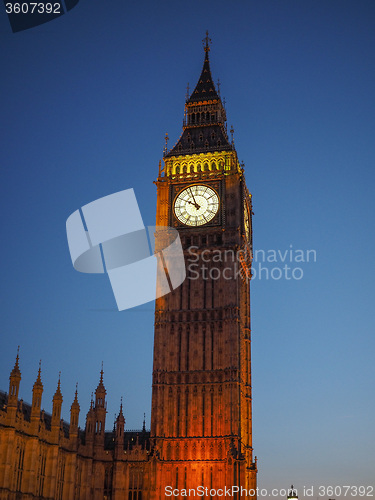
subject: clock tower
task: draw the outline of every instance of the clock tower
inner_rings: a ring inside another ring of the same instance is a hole
[[[157,208],[156,225],[173,227],[178,230],[184,251],[187,276],[182,285],[169,294],[156,300],[151,427],[151,440],[153,445],[150,499],[158,500],[174,489],[173,498],[182,498],[185,490],[196,495],[205,488],[209,499],[211,490],[230,492],[239,500],[241,487],[247,490],[249,498],[255,498],[257,468],[253,456],[252,433],[250,287],[252,245],[251,198],[245,182],[243,165],[239,163],[233,140],[228,139],[225,108],[212,80],[209,59],[209,39],[207,34],[204,47],[205,54],[202,72],[195,88],[186,101],[182,135],[171,150],[165,150],[157,181]]]

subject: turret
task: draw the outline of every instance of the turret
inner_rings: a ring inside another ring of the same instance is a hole
[[[85,436],[85,440],[87,445],[92,445],[94,439],[95,425],[95,413],[94,408],[93,393],[91,396],[90,408],[87,414],[86,419]]]
[[[78,384],[76,384],[75,398],[71,406],[70,413],[70,429],[69,434],[70,438],[74,438],[77,437],[78,433],[78,424],[79,420],[80,406],[78,402]]]
[[[122,397],[121,399],[120,410],[119,414],[116,419],[115,426],[115,441],[116,455],[119,455],[118,456],[123,453],[124,443],[124,436],[125,418],[123,414],[123,406]]]
[[[104,446],[105,429],[106,407],[105,397],[106,395],[106,390],[103,383],[103,362],[102,367],[100,374],[100,380],[95,392],[95,406],[94,410],[95,414],[95,444],[100,446]]]
[[[33,393],[32,398],[31,418],[31,422],[39,422],[40,419],[41,403],[43,391],[43,385],[41,379],[41,362],[40,360],[37,378],[33,386],[32,393]]]
[[[21,373],[19,367],[19,347],[18,347],[16,359],[13,369],[10,374],[9,381],[9,389],[7,407],[7,420],[14,421],[17,410],[19,389],[21,378]]]
[[[60,384],[60,372],[59,374],[58,385],[52,401],[52,409],[51,430],[54,441],[58,442],[60,430],[61,409],[63,400]]]
[[[63,399],[63,397],[61,391],[60,373],[59,372],[59,376],[57,388],[53,398],[52,420],[51,423],[52,427],[60,427],[61,410]]]

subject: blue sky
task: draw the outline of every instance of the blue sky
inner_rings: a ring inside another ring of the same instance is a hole
[[[67,14],[40,27],[13,34],[4,11],[0,16],[1,57],[1,171],[0,198],[2,219],[1,344],[0,388],[7,390],[9,373],[20,344],[21,396],[28,402],[41,357],[44,388],[43,407],[49,412],[60,369],[63,398],[63,417],[68,418],[77,380],[83,427],[91,393],[97,385],[102,360],[108,403],[107,428],[111,427],[123,395],[127,429],[141,428],[144,413],[149,427],[153,336],[153,303],[119,313],[106,276],[79,274],[71,266],[64,225],[68,216],[82,205],[113,192],[134,187],[145,225],[154,225],[156,200],[155,181],[167,131],[173,146],[181,132],[186,85],[195,86],[203,61],[202,39],[208,29],[213,42],[210,57],[214,79],[221,78],[221,94],[225,97],[229,128],[233,124],[238,155],[245,163],[247,184],[254,197],[254,248],[268,250],[315,249],[316,262],[290,264],[303,270],[302,280],[253,279],[252,290],[254,446],[259,466],[259,486],[267,488],[312,485],[374,485],[375,344],[374,335],[374,250],[375,3],[369,0],[300,0],[153,2],[83,0]],[[264,263],[270,270],[282,263]]]

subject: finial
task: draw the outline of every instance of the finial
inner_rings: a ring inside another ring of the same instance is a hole
[[[206,37],[202,40],[204,45],[204,50],[206,54],[207,57],[210,50],[210,46],[209,46],[212,42],[213,41],[209,38],[209,34],[207,29],[206,33]]]
[[[168,133],[165,134],[165,140],[164,153],[165,155],[168,151],[168,146],[167,146],[169,138]]]
[[[100,383],[103,383],[103,373],[104,375],[103,366],[103,360],[101,366],[100,379]]]
[[[233,146],[234,142],[234,137],[233,139],[234,129],[232,124],[230,131],[231,135],[231,143]]]
[[[20,346],[18,346],[17,351],[16,359],[14,367],[12,371],[13,375],[15,372],[19,372],[19,352]]]
[[[145,431],[146,430],[145,421],[146,414],[144,413],[143,427],[142,430]]]
[[[61,379],[61,371],[59,371],[58,384],[58,389],[60,389]]]
[[[78,381],[76,384],[75,396],[74,399],[73,404],[78,404]]]
[[[37,387],[41,390],[43,390],[43,385],[41,379],[41,359],[39,362],[39,365],[37,377],[35,382],[33,386],[33,392]]]
[[[121,395],[120,406],[120,414],[124,413],[123,412],[123,398]]]
[[[18,346],[16,360],[14,364],[13,370],[10,373],[10,377],[21,377],[21,374],[19,362],[20,358],[19,354],[20,350],[20,346]]]
[[[188,100],[190,96],[190,93],[189,82],[187,83],[186,96],[186,100]]]

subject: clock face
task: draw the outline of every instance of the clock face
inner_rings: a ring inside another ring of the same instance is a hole
[[[219,208],[219,197],[215,190],[208,186],[202,185],[192,185],[181,191],[176,198],[174,204],[174,209],[175,215],[180,222],[189,226],[201,226],[211,221],[217,213]]]

